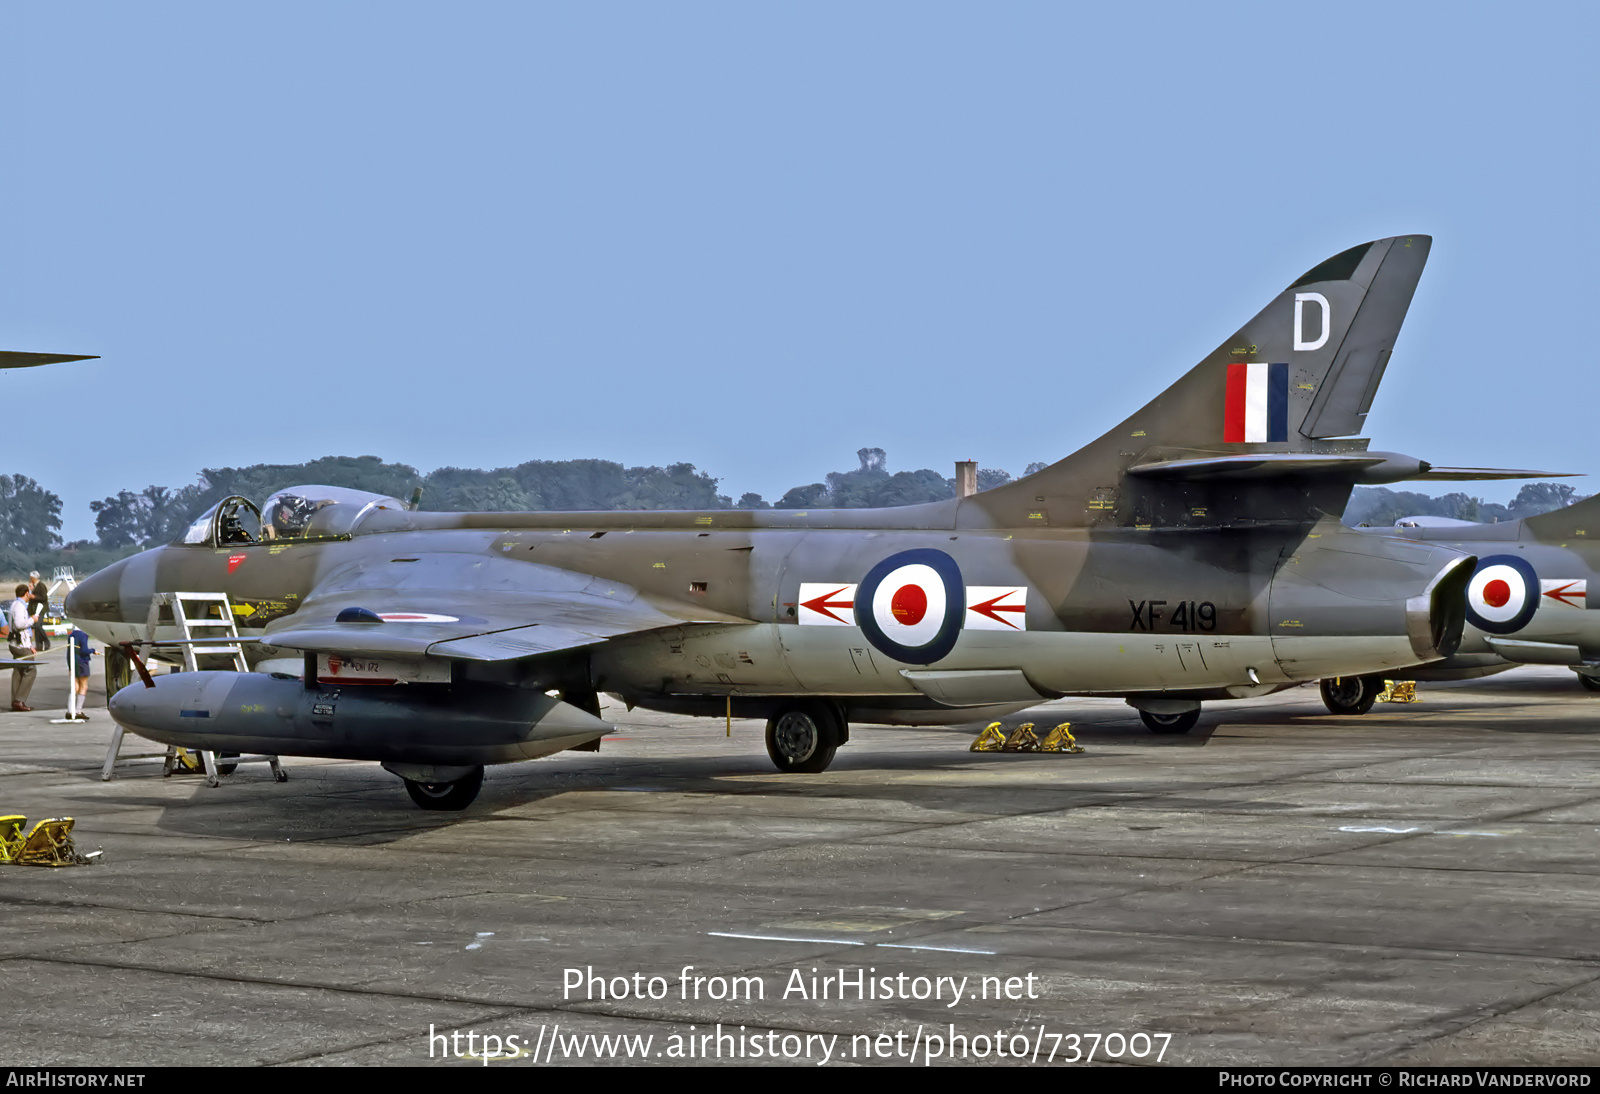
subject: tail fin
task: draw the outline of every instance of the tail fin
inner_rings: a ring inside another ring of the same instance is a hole
[[[1322,513],[1340,513],[1353,483],[1370,467],[1388,461],[1388,454],[1366,454],[1366,440],[1336,440],[1361,431],[1430,250],[1431,237],[1416,235],[1382,239],[1351,248],[1313,267],[1171,387],[1091,445],[1035,474],[964,500],[961,524],[1089,526],[1174,526],[1313,519]]]
[[[1562,508],[1523,518],[1523,528],[1535,538],[1545,541],[1580,537],[1595,538],[1600,537],[1600,494],[1595,494]]]

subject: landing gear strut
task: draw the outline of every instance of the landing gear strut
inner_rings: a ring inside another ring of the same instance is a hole
[[[769,719],[766,728],[766,745],[769,756],[780,771],[794,773],[819,773],[829,766],[838,746],[846,738],[843,717],[831,703],[817,701],[788,702],[777,708]]]
[[[406,779],[405,786],[408,793],[417,806],[424,810],[437,811],[456,811],[464,809],[474,801],[480,791],[484,777],[484,767],[474,767],[465,777],[450,782],[422,782]]]

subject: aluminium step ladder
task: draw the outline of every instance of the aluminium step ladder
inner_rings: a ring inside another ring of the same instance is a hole
[[[146,621],[146,648],[177,645],[183,659],[184,671],[200,671],[200,658],[228,660],[233,671],[249,672],[228,594],[219,592],[173,592],[154,594]],[[228,769],[221,772],[215,752],[203,749],[200,754],[208,787],[218,787],[223,775],[230,774],[239,763],[268,762],[276,782],[287,781],[277,755],[228,756],[222,764]],[[111,779],[125,732],[121,726],[113,722],[112,736],[101,775],[103,782]],[[181,637],[173,641],[157,642],[155,637],[162,607],[169,607],[173,622]],[[168,745],[163,763],[163,777],[170,776],[178,765],[180,748]]]

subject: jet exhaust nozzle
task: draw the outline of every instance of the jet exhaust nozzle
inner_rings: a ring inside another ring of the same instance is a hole
[[[1292,678],[1312,679],[1404,668],[1449,657],[1460,647],[1465,623],[1466,591],[1476,560],[1450,548],[1341,530],[1307,539],[1272,580],[1269,603],[1269,628],[1277,661]]]

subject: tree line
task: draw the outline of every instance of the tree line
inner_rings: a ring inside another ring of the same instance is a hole
[[[409,500],[420,486],[420,509],[436,511],[553,511],[890,507],[942,500],[954,495],[954,480],[933,469],[891,472],[884,448],[858,449],[856,468],[828,473],[822,481],[791,487],[773,503],[750,491],[736,500],[717,491],[719,480],[689,463],[627,467],[607,459],[537,460],[490,470],[444,467],[425,475],[410,465],[386,462],[375,456],[328,456],[305,463],[206,468],[187,486],[151,485],[90,502],[97,539],[62,543],[62,498],[25,476],[0,475],[0,574],[71,564],[84,573],[136,551],[173,541],[199,515],[225,497],[238,494],[259,502],[278,489],[305,484],[341,486]],[[1404,516],[1427,514],[1479,521],[1516,519],[1568,505],[1582,497],[1565,483],[1525,483],[1512,503],[1502,505],[1460,492],[1437,497],[1385,488],[1355,488],[1344,523],[1385,526]],[[1013,479],[1005,470],[979,469],[978,489],[988,489]],[[1024,471],[1029,475],[1046,465],[1033,462]]]
[[[81,571],[95,569],[135,551],[171,542],[198,516],[224,497],[240,494],[259,503],[281,488],[306,484],[340,486],[409,500],[420,487],[420,509],[435,511],[507,511],[690,510],[893,506],[940,500],[953,496],[954,480],[930,469],[890,473],[883,448],[859,449],[857,468],[826,474],[824,481],[794,487],[773,503],[750,491],[735,499],[718,492],[719,480],[689,463],[630,467],[602,459],[538,460],[490,470],[447,467],[425,474],[410,465],[387,462],[375,456],[329,456],[304,463],[205,468],[191,484],[178,487],[151,485],[90,502],[97,538],[64,544],[60,536],[62,500],[26,476],[0,476],[0,573],[73,564]],[[980,489],[1011,480],[1006,470],[979,470]]]

